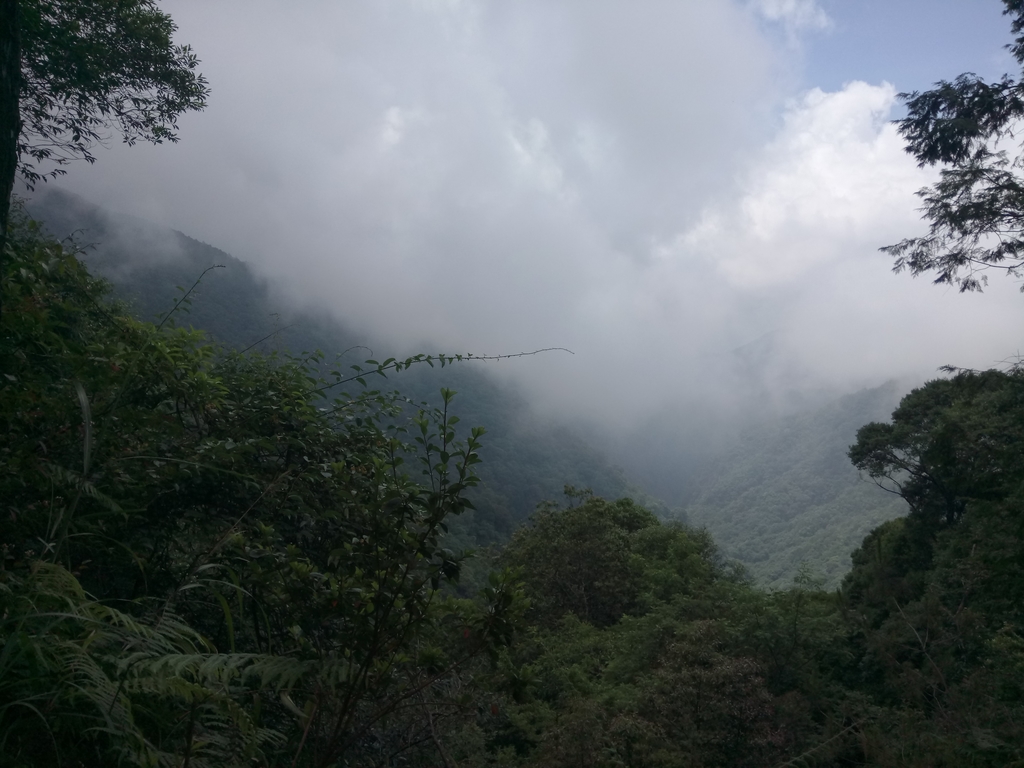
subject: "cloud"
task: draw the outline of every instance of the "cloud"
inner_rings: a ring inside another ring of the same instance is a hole
[[[714,263],[717,276],[733,288],[736,304],[761,302],[769,309],[762,315],[772,333],[772,353],[761,374],[791,388],[864,383],[890,376],[926,376],[947,362],[988,367],[1013,350],[1015,325],[1024,313],[1013,281],[994,282],[987,294],[965,296],[922,280],[891,274],[891,260],[876,249],[923,230],[914,192],[937,179],[935,170],[917,168],[889,119],[897,95],[893,86],[852,82],[833,94],[813,89],[791,103],[783,117],[781,131],[749,166],[733,201],[704,209],[699,224],[681,233],[666,253],[666,258]]]
[[[818,5],[817,0],[753,0],[752,5],[763,17],[772,22],[782,23],[789,31],[794,32],[809,30],[822,30],[830,28],[832,24],[831,20],[824,10]]]
[[[720,272],[737,287],[765,287],[793,282],[810,270],[849,254],[851,243],[860,241],[866,249],[883,233],[893,237],[918,225],[911,207],[914,192],[932,178],[919,170],[905,153],[902,141],[888,119],[897,94],[891,85],[874,86],[854,81],[835,94],[813,89],[792,104],[785,115],[779,136],[766,147],[748,172],[735,205],[725,209],[706,209],[700,224],[683,235],[681,246],[714,253]]]
[[[323,308],[392,346],[494,353],[566,345],[577,355],[529,358],[494,369],[518,379],[538,404],[622,426],[671,410],[729,409],[763,391],[800,391],[821,386],[849,387],[952,363],[986,365],[1004,353],[1021,321],[1020,298],[998,285],[982,297],[962,297],[890,272],[890,263],[875,249],[919,229],[913,192],[929,179],[905,154],[888,122],[894,88],[854,82],[834,94],[813,90],[792,98],[793,53],[773,40],[749,5],[739,0],[710,3],[522,0],[515,2],[392,0],[370,3],[175,0],[165,5],[200,55],[214,90],[209,110],[184,120],[178,146],[115,148],[90,167],[76,167],[63,185],[93,200],[166,223],[256,264],[291,301]],[[811,4],[761,3],[759,13],[786,24],[818,19]],[[771,352],[746,358],[735,351],[753,344]]]

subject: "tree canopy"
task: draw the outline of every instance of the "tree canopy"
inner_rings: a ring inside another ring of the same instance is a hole
[[[907,144],[906,150],[923,166],[941,165],[939,182],[918,192],[924,203],[922,210],[930,225],[927,235],[905,239],[882,250],[895,257],[895,271],[907,269],[914,275],[933,273],[935,283],[957,285],[961,291],[980,291],[986,281],[985,270],[998,269],[1018,278],[1024,265],[1024,158],[1012,144],[1024,113],[1024,81],[1007,74],[994,83],[987,82],[970,72],[950,81],[939,81],[932,90],[899,94],[907,108],[907,115],[896,123]],[[1024,66],[1024,0],[1003,0],[1015,40],[1008,48],[1018,63]]]
[[[9,245],[14,267],[1,283],[9,310],[0,321],[0,545],[0,751],[7,765],[66,764],[72,754],[79,765],[246,764],[334,765],[341,758],[373,764],[382,748],[400,754],[460,711],[448,693],[467,679],[473,660],[507,643],[517,610],[515,590],[496,575],[477,602],[453,599],[444,590],[459,578],[462,556],[443,545],[447,522],[469,506],[464,494],[474,483],[481,429],[459,441],[447,391],[437,409],[401,411],[402,400],[367,388],[325,400],[333,385],[415,362],[392,361],[322,381],[306,359],[281,359],[219,351],[196,331],[137,322],[104,298],[104,289],[61,244],[42,238],[31,224],[18,222]]]
[[[462,431],[448,388],[434,407],[371,386],[371,377],[455,358],[418,356],[332,370],[318,352],[299,356],[236,352],[175,321],[193,296],[190,288],[156,326],[133,318],[70,250],[17,212],[3,249],[11,267],[0,278],[0,459],[0,761],[6,766],[225,766],[472,768],[759,768],[766,765],[997,768],[1024,763],[1024,369],[958,373],[910,392],[887,422],[863,426],[848,454],[854,464],[907,503],[907,515],[874,529],[852,555],[854,567],[837,592],[824,591],[806,569],[784,589],[758,590],[739,567],[724,562],[707,532],[664,520],[631,499],[607,500],[568,487],[569,506],[546,502],[493,560],[506,568],[486,575],[475,595],[457,589],[467,553],[453,551],[449,523],[471,509],[484,430]],[[61,150],[36,155],[26,143],[27,162],[86,156],[103,127],[116,127],[126,140],[173,140],[175,116],[206,98],[191,52],[170,44],[173,25],[149,0],[0,0],[0,98],[12,81],[9,52],[43,70],[34,129]],[[950,163],[937,190],[954,217],[934,224],[931,256],[941,281],[977,289],[974,270],[993,265],[1015,271],[1014,250],[983,250],[1016,231],[1013,189],[999,214],[986,184],[1014,183],[1024,169],[999,152],[1024,104],[1016,80],[991,86],[965,76],[936,97],[912,94],[905,132],[922,161]],[[1013,51],[1024,66],[1024,2],[1005,2],[1020,37]],[[967,256],[942,255],[943,236],[975,238]],[[9,116],[4,126],[14,161],[21,127]]]
[[[125,143],[177,141],[177,119],[183,112],[204,109],[209,91],[205,78],[196,71],[198,59],[189,47],[172,41],[176,28],[170,16],[160,11],[153,0],[3,0],[0,4],[0,263],[6,234],[10,197],[17,174],[30,186],[48,176],[64,173],[62,166],[77,157],[93,163],[92,149],[114,130]]]
[[[209,91],[205,78],[196,71],[198,59],[190,47],[173,42],[176,25],[152,0],[19,0],[21,62],[19,172],[29,183],[41,179],[39,164],[47,161],[61,165],[76,157],[93,162],[92,148],[106,137],[104,131],[115,130],[125,143],[177,141],[176,119],[185,112],[204,108]]]

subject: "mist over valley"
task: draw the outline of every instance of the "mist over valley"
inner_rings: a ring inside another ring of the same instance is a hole
[[[761,582],[784,587],[804,566],[834,587],[849,568],[849,553],[872,527],[901,513],[899,504],[852,468],[845,454],[859,425],[888,417],[906,387],[890,383],[838,399],[834,391],[771,393],[764,369],[774,350],[770,335],[735,353],[735,368],[746,376],[746,402],[718,411],[694,402],[695,412],[673,409],[652,418],[641,430],[614,431],[579,416],[532,408],[520,385],[494,369],[518,365],[524,358],[502,361],[467,361],[438,371],[422,366],[373,385],[397,389],[415,401],[435,402],[441,386],[459,392],[454,411],[468,424],[486,426],[477,509],[455,524],[463,546],[501,543],[529,518],[539,503],[559,500],[564,486],[586,488],[603,497],[633,496],[664,516],[708,527],[727,555],[744,565]],[[186,235],[137,218],[114,214],[51,186],[29,200],[28,209],[56,238],[69,238],[81,248],[81,256],[96,274],[107,278],[137,316],[160,322],[189,289],[188,303],[172,321],[205,330],[213,340],[235,349],[303,355],[319,350],[325,354],[325,368],[352,366],[370,358],[415,353],[415,348],[391,350],[369,330],[352,331],[326,314],[291,310],[244,261]],[[784,533],[766,536],[764,526],[778,526],[783,519]],[[735,528],[738,509],[745,522]]]
[[[236,768],[811,768],[999,768],[1024,764],[1024,232],[1024,154],[1014,137],[1024,117],[1024,0],[864,2],[825,0],[378,0],[368,4],[322,0],[0,0],[0,764],[13,766]]]

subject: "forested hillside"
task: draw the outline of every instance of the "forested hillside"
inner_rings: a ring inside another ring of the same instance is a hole
[[[137,322],[123,312],[73,256],[29,227],[13,231],[0,337],[0,422],[7,439],[0,447],[2,569],[0,575],[0,754],[15,768],[46,765],[373,766],[379,765],[634,768],[824,765],[1006,768],[1024,761],[1024,624],[1021,576],[1024,390],[1021,371],[961,372],[905,396],[891,421],[860,428],[850,455],[858,468],[899,491],[909,514],[878,527],[853,554],[854,568],[838,592],[823,591],[807,578],[782,591],[759,590],[724,562],[708,532],[664,521],[630,499],[605,500],[580,490],[542,508],[515,534],[472,599],[455,598],[465,558],[446,547],[445,528],[466,512],[487,436],[455,422],[447,389],[438,407],[404,417],[400,403],[386,395],[358,396],[358,383],[326,380],[303,362],[215,348],[198,332]],[[317,391],[334,383],[350,393],[325,402]]]
[[[706,526],[726,555],[744,564],[759,583],[774,587],[786,587],[804,565],[830,588],[837,587],[850,567],[850,553],[874,526],[906,513],[905,501],[883,490],[851,465],[847,453],[859,427],[868,422],[887,418],[898,402],[903,390],[893,382],[877,388],[848,395],[808,413],[800,413],[748,428],[731,449],[708,459],[697,474],[692,500],[685,508],[691,522]]]
[[[773,420],[748,429],[730,451],[696,459],[692,454],[680,457],[678,471],[689,477],[686,514],[712,532],[726,556],[741,561],[760,583],[787,586],[804,563],[834,587],[849,568],[849,553],[872,527],[903,512],[901,503],[858,475],[844,455],[859,425],[889,414],[899,397],[894,384],[840,400],[814,412]],[[71,236],[83,249],[81,258],[108,281],[141,319],[161,318],[202,275],[176,322],[202,329],[219,342],[234,348],[298,353],[321,349],[329,362],[344,352],[343,367],[362,362],[376,342],[346,329],[328,316],[290,310],[275,299],[245,263],[209,245],[142,220],[113,214],[74,196],[49,187],[31,199],[28,208],[57,237]],[[466,423],[487,425],[487,460],[480,469],[481,485],[471,493],[478,508],[454,524],[454,541],[461,547],[505,541],[540,502],[559,498],[565,485],[590,489],[599,496],[614,498],[629,494],[662,514],[681,515],[644,494],[568,426],[541,422],[516,392],[487,375],[485,361],[435,370],[423,365],[377,385],[398,386],[410,399],[433,401],[442,385],[458,391],[455,410]]]
[[[288,308],[272,296],[267,287],[243,261],[185,235],[139,219],[114,215],[71,195],[49,187],[31,199],[27,209],[57,238],[71,237],[82,250],[80,256],[97,274],[110,281],[115,291],[141,320],[156,320],[166,315],[187,290],[202,278],[174,318],[177,324],[201,329],[218,342],[235,349],[300,354],[321,350],[325,357],[320,369],[348,368],[376,354],[381,359],[404,352],[384,349],[372,338],[349,331],[332,318]],[[457,545],[472,546],[504,541],[532,512],[539,502],[559,498],[566,484],[591,489],[610,498],[628,494],[645,498],[600,452],[589,447],[568,425],[539,420],[519,394],[487,374],[485,360],[438,368],[420,364],[389,379],[373,378],[370,383],[381,390],[399,388],[406,399],[436,404],[442,386],[459,392],[453,410],[467,424],[487,426],[488,460],[480,469],[481,485],[472,492],[477,508],[458,520],[453,531]]]
[[[750,428],[734,448],[707,457],[689,501],[696,526],[648,501],[571,431],[536,421],[523,401],[473,367],[487,363],[448,353],[362,359],[366,340],[325,318],[284,311],[244,264],[187,236],[109,214],[52,190],[32,204],[44,227],[9,198],[14,177],[41,183],[40,165],[84,157],[113,130],[128,143],[174,141],[178,114],[203,108],[209,91],[189,47],[173,43],[174,22],[150,0],[0,1],[0,663],[0,765],[12,768],[888,768],[1021,768],[1024,764],[1024,362],[1018,357],[993,370],[953,368],[907,392],[895,384],[856,393],[819,409]],[[983,289],[986,269],[1024,277],[1024,159],[1002,151],[1024,117],[1024,82],[1008,75],[992,84],[968,74],[928,92],[906,94],[900,133],[918,162],[942,165],[936,184],[922,192],[929,232],[886,248],[897,266],[970,292]],[[1003,0],[1016,40],[1009,53],[1024,68],[1024,0]],[[476,559],[466,545],[491,545]]]
[[[438,407],[405,415],[396,398],[359,389],[325,399],[320,392],[343,379],[323,379],[303,361],[215,349],[200,332],[138,322],[106,299],[105,290],[70,253],[19,221],[8,242],[11,269],[4,277],[0,396],[0,493],[3,566],[0,571],[0,754],[5,765],[204,765],[283,764],[332,766],[342,757],[378,755],[411,706],[432,718],[431,690],[457,683],[478,661],[507,644],[520,599],[510,579],[493,576],[485,602],[459,601],[441,594],[457,582],[463,557],[441,545],[448,523],[470,508],[464,492],[475,486],[481,429],[463,429],[447,409],[454,395],[444,392]]]

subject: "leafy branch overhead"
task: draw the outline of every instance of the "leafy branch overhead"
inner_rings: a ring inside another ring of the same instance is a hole
[[[199,61],[189,46],[174,43],[175,23],[150,0],[0,0],[0,280],[6,271],[5,247],[12,190],[18,174],[30,188],[43,179],[65,173],[63,166],[77,157],[94,163],[93,148],[109,139],[112,131],[130,146],[140,140],[156,143],[177,141],[177,119],[182,113],[205,108],[209,90],[205,78],[196,71]]]
[[[92,149],[116,132],[125,143],[177,141],[177,118],[185,112],[204,109],[209,92],[205,78],[196,71],[198,59],[190,47],[173,43],[174,21],[151,0],[20,0],[22,75],[20,106],[22,125],[18,147],[20,175],[30,184],[62,171],[58,168],[47,173],[40,170],[39,163],[50,162],[60,166],[77,157],[93,163]]]
[[[417,364],[425,364],[432,368],[436,364],[442,368],[455,362],[474,361],[492,361],[532,356],[553,351],[561,351],[574,354],[571,350],[561,347],[551,347],[527,352],[493,355],[476,355],[472,353],[451,355],[442,353],[435,355],[419,353],[403,359],[388,358],[382,362],[372,359],[364,360],[366,367],[356,364],[348,366],[355,374],[344,376],[337,369],[331,372],[334,377],[331,381],[311,391],[321,393],[348,383],[356,382],[363,386],[367,384],[366,377],[375,375],[386,379],[388,372],[402,372]]]
[[[933,273],[935,283],[955,285],[962,291],[980,291],[986,282],[986,270],[997,269],[1019,278],[1024,267],[1024,157],[1014,143],[1024,111],[1024,81],[1007,75],[993,84],[967,72],[951,82],[939,81],[933,90],[899,94],[907,108],[907,116],[897,122],[899,132],[907,141],[906,150],[924,166],[941,166],[939,181],[917,193],[924,203],[922,211],[930,227],[926,235],[906,239],[881,249],[895,258],[895,271],[909,270],[914,276]],[[1007,47],[1020,65],[1024,66],[1024,1],[1003,0],[1016,41]]]

